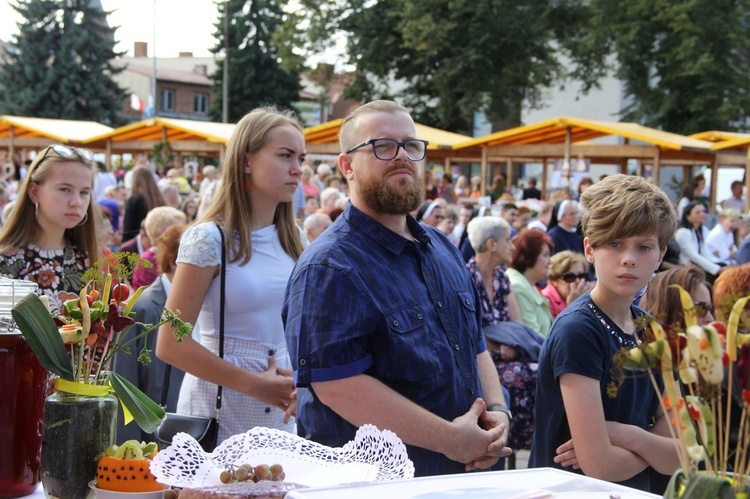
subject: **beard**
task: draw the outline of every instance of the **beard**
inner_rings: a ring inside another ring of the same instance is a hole
[[[383,179],[391,172],[399,169],[408,168],[412,173],[412,180],[405,178],[399,178],[397,186],[391,186],[383,180],[379,181],[370,177],[360,180],[359,190],[363,201],[367,206],[378,214],[389,215],[403,215],[418,209],[422,202],[425,194],[423,180],[417,176],[413,167],[399,164],[390,167],[384,172]]]

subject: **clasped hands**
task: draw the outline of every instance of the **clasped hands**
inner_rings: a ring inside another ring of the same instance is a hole
[[[477,399],[467,413],[454,419],[451,423],[454,430],[453,434],[455,445],[451,445],[444,454],[451,459],[465,464],[466,471],[489,468],[497,462],[499,458],[509,456],[513,451],[506,446],[509,428],[509,418],[504,412],[487,412],[485,402],[481,399]]]

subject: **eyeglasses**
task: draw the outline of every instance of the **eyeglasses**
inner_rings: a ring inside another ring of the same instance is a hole
[[[581,273],[577,274],[573,273],[566,273],[561,276],[561,279],[568,283],[572,283],[579,279],[585,279],[589,276],[588,275],[587,273]]]
[[[46,148],[41,158],[35,163],[38,165],[47,157],[50,151],[51,151],[63,158],[82,160],[88,162],[94,161],[94,155],[90,150],[81,148],[76,148],[60,144],[55,144]]]
[[[697,301],[699,302],[694,302],[694,306],[696,310],[696,314],[700,316],[700,317],[704,317],[710,312],[713,317],[714,304],[701,301]]]
[[[426,156],[426,148],[430,141],[415,139],[409,139],[402,142],[388,138],[380,138],[376,139],[370,139],[347,150],[346,155],[368,145],[371,145],[375,157],[380,160],[387,161],[394,159],[398,154],[399,147],[403,148],[406,153],[408,159],[412,161],[421,161]]]

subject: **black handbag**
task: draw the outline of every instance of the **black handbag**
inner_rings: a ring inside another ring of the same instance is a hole
[[[157,442],[161,449],[171,445],[173,437],[178,433],[183,432],[192,436],[206,452],[212,452],[217,444],[222,395],[222,386],[218,385],[216,404],[216,417],[204,417],[171,413],[167,413],[165,419],[156,430],[154,434]],[[224,236],[222,228],[217,224],[220,234],[222,251],[221,259],[220,318],[219,345],[219,356],[223,359],[224,347],[224,316],[225,294],[226,262],[226,253],[224,243]],[[169,382],[171,370],[171,365],[167,364],[165,371],[161,400],[162,407],[166,407]]]

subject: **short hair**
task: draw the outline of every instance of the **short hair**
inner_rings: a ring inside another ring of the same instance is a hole
[[[588,177],[582,177],[579,182],[578,185],[577,189],[579,196],[583,191],[581,187],[584,185],[588,185],[590,186],[594,184],[593,180],[592,178],[587,176]]]
[[[528,186],[531,187],[535,187],[537,183],[537,179],[534,177],[530,177],[528,180]]]
[[[661,189],[639,176],[630,176],[620,174],[610,176],[588,188],[581,196],[581,221],[584,237],[588,238],[588,244],[594,248],[616,239],[642,235],[656,234],[659,242],[660,249],[664,250],[677,229],[677,221],[671,201]]]
[[[311,177],[314,175],[314,172],[311,166],[307,165],[303,165],[302,167],[302,171],[305,175],[306,174]]]
[[[694,292],[702,283],[711,291],[711,286],[706,280],[706,275],[703,270],[695,266],[684,266],[658,273],[649,282],[645,293],[642,298],[639,306],[644,310],[667,325],[672,325],[682,321],[683,313],[678,289],[668,287],[673,284],[679,285],[689,293]]]
[[[726,208],[728,209],[724,209],[719,213],[718,217],[719,219],[730,218],[735,218],[739,219],[741,217],[741,213],[737,210],[733,208]]]
[[[518,207],[515,203],[509,202],[505,202],[501,207],[501,212],[505,212],[509,210],[514,209],[518,211]]]
[[[323,174],[332,174],[332,169],[329,165],[325,163],[322,163],[317,166],[316,173]]]
[[[744,185],[742,181],[736,180],[732,182],[730,188],[734,188],[735,186],[739,185],[744,187]]]
[[[551,257],[549,271],[549,279],[558,279],[562,277],[562,275],[569,271],[572,266],[576,263],[581,263],[585,272],[588,272],[589,264],[584,255],[580,253],[567,250],[556,253]]]
[[[337,199],[341,196],[341,191],[334,187],[326,187],[320,194],[320,201],[321,205],[326,204],[324,203],[330,199]]]
[[[155,207],[149,212],[144,220],[144,225],[147,236],[153,245],[169,226],[177,224],[186,224],[186,214],[175,208],[169,206]]]
[[[207,165],[203,168],[202,172],[204,175],[207,174],[213,173],[217,171],[217,169],[215,166],[211,165]]]
[[[445,211],[444,215],[444,219],[450,219],[454,221],[458,221],[458,213],[454,210],[448,207]]]
[[[750,262],[745,264],[733,266],[726,269],[717,277],[714,283],[714,303],[718,306],[719,316],[724,315],[723,319],[727,319],[733,305],[736,300],[750,294]]]
[[[537,230],[527,230],[522,232],[513,239],[514,249],[511,262],[510,267],[521,273],[534,266],[542,252],[542,250],[545,245],[552,251],[554,246],[552,239],[547,233]]]
[[[345,152],[354,146],[351,136],[351,130],[354,126],[354,122],[364,115],[370,113],[375,113],[380,112],[394,114],[401,112],[409,114],[408,110],[401,105],[393,101],[387,100],[376,100],[363,105],[351,112],[344,120],[341,126],[339,135],[341,151]]]
[[[331,187],[331,183],[338,181],[341,185],[342,181],[342,178],[338,176],[332,175],[327,178],[325,182],[327,187]]]
[[[304,227],[311,230],[320,229],[324,229],[331,225],[332,223],[331,217],[329,215],[321,213],[316,213],[308,216],[304,221]]]
[[[510,233],[510,226],[507,221],[499,217],[489,216],[491,217],[477,217],[469,221],[466,229],[470,244],[476,253],[483,253],[486,249],[486,243],[490,240],[499,240],[501,237]]]
[[[160,273],[167,273],[173,271],[176,267],[176,262],[181,238],[188,226],[185,224],[170,225],[158,239],[156,243],[158,250],[156,257],[157,261],[157,265]]]

